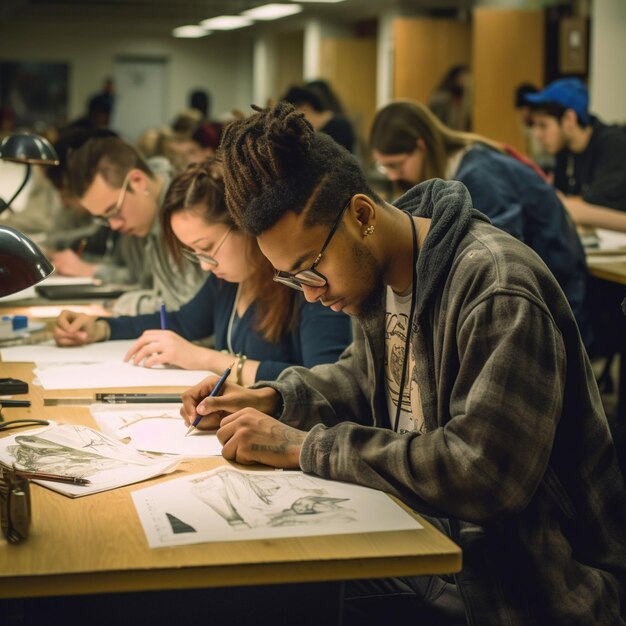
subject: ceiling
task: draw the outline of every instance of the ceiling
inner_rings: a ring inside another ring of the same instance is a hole
[[[203,19],[225,14],[237,14],[241,11],[271,2],[289,2],[289,0],[56,0],[0,0],[0,18],[7,27],[9,22],[39,22],[62,21],[66,23],[85,23],[116,24],[119,29],[131,24],[144,33],[149,29],[153,35],[168,36],[172,28],[185,24],[194,24]],[[448,12],[456,7],[465,7],[472,4],[471,0],[345,0],[334,4],[317,2],[303,4],[303,12],[296,16],[277,21],[286,23],[290,20],[319,17],[340,22],[366,20],[386,9],[409,10],[416,9]]]

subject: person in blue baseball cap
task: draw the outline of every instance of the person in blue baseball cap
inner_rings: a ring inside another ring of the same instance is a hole
[[[549,154],[555,155],[554,185],[560,193],[562,201],[576,223],[586,226],[612,229],[626,232],[626,131],[620,127],[606,125],[589,113],[589,98],[587,88],[583,82],[576,78],[565,78],[554,81],[540,92],[524,96],[532,111],[533,133]]]

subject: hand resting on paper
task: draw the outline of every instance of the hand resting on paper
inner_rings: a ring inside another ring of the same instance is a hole
[[[252,408],[244,408],[223,418],[216,434],[218,439],[222,445],[222,455],[227,459],[243,464],[261,463],[275,467],[287,469],[299,469],[300,450],[307,433],[286,425],[272,417]]]
[[[60,347],[77,346],[106,340],[109,335],[109,328],[107,323],[103,320],[98,320],[97,317],[81,313],[77,313],[69,310],[63,310],[56,319],[53,334],[55,341]]]
[[[123,360],[135,365],[142,365],[148,368],[164,364],[174,365],[183,369],[211,369],[208,359],[210,350],[193,344],[173,331],[156,329],[144,331],[140,337],[133,343]]]

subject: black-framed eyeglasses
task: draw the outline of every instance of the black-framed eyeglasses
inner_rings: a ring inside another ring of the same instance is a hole
[[[126,194],[130,181],[130,171],[126,176],[120,191],[116,204],[101,215],[93,216],[94,221],[103,225],[109,225],[110,220],[116,219],[120,219]]]
[[[181,254],[187,259],[194,263],[199,264],[204,262],[214,267],[218,267],[219,263],[215,257],[204,252],[196,252],[188,248],[181,248]],[[216,256],[225,241],[233,229],[230,227],[215,248],[212,254]]]
[[[337,217],[319,253],[310,268],[299,271],[294,274],[288,272],[277,270],[273,278],[274,281],[279,282],[297,290],[303,291],[303,286],[318,288],[324,287],[327,283],[327,278],[316,269],[320,262],[325,251],[337,230],[339,225],[346,210],[350,205],[352,198],[350,198]]]

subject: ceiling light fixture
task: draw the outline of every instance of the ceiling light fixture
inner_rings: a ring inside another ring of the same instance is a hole
[[[302,11],[302,7],[298,4],[287,4],[274,3],[260,6],[248,10],[242,11],[242,15],[257,20],[274,20],[296,14]]]
[[[212,30],[232,30],[252,25],[253,24],[253,20],[247,17],[232,15],[225,15],[207,19],[201,21],[200,25],[204,28]]]
[[[210,34],[210,31],[198,25],[183,25],[172,30],[172,36],[179,38],[198,38],[203,37]]]

